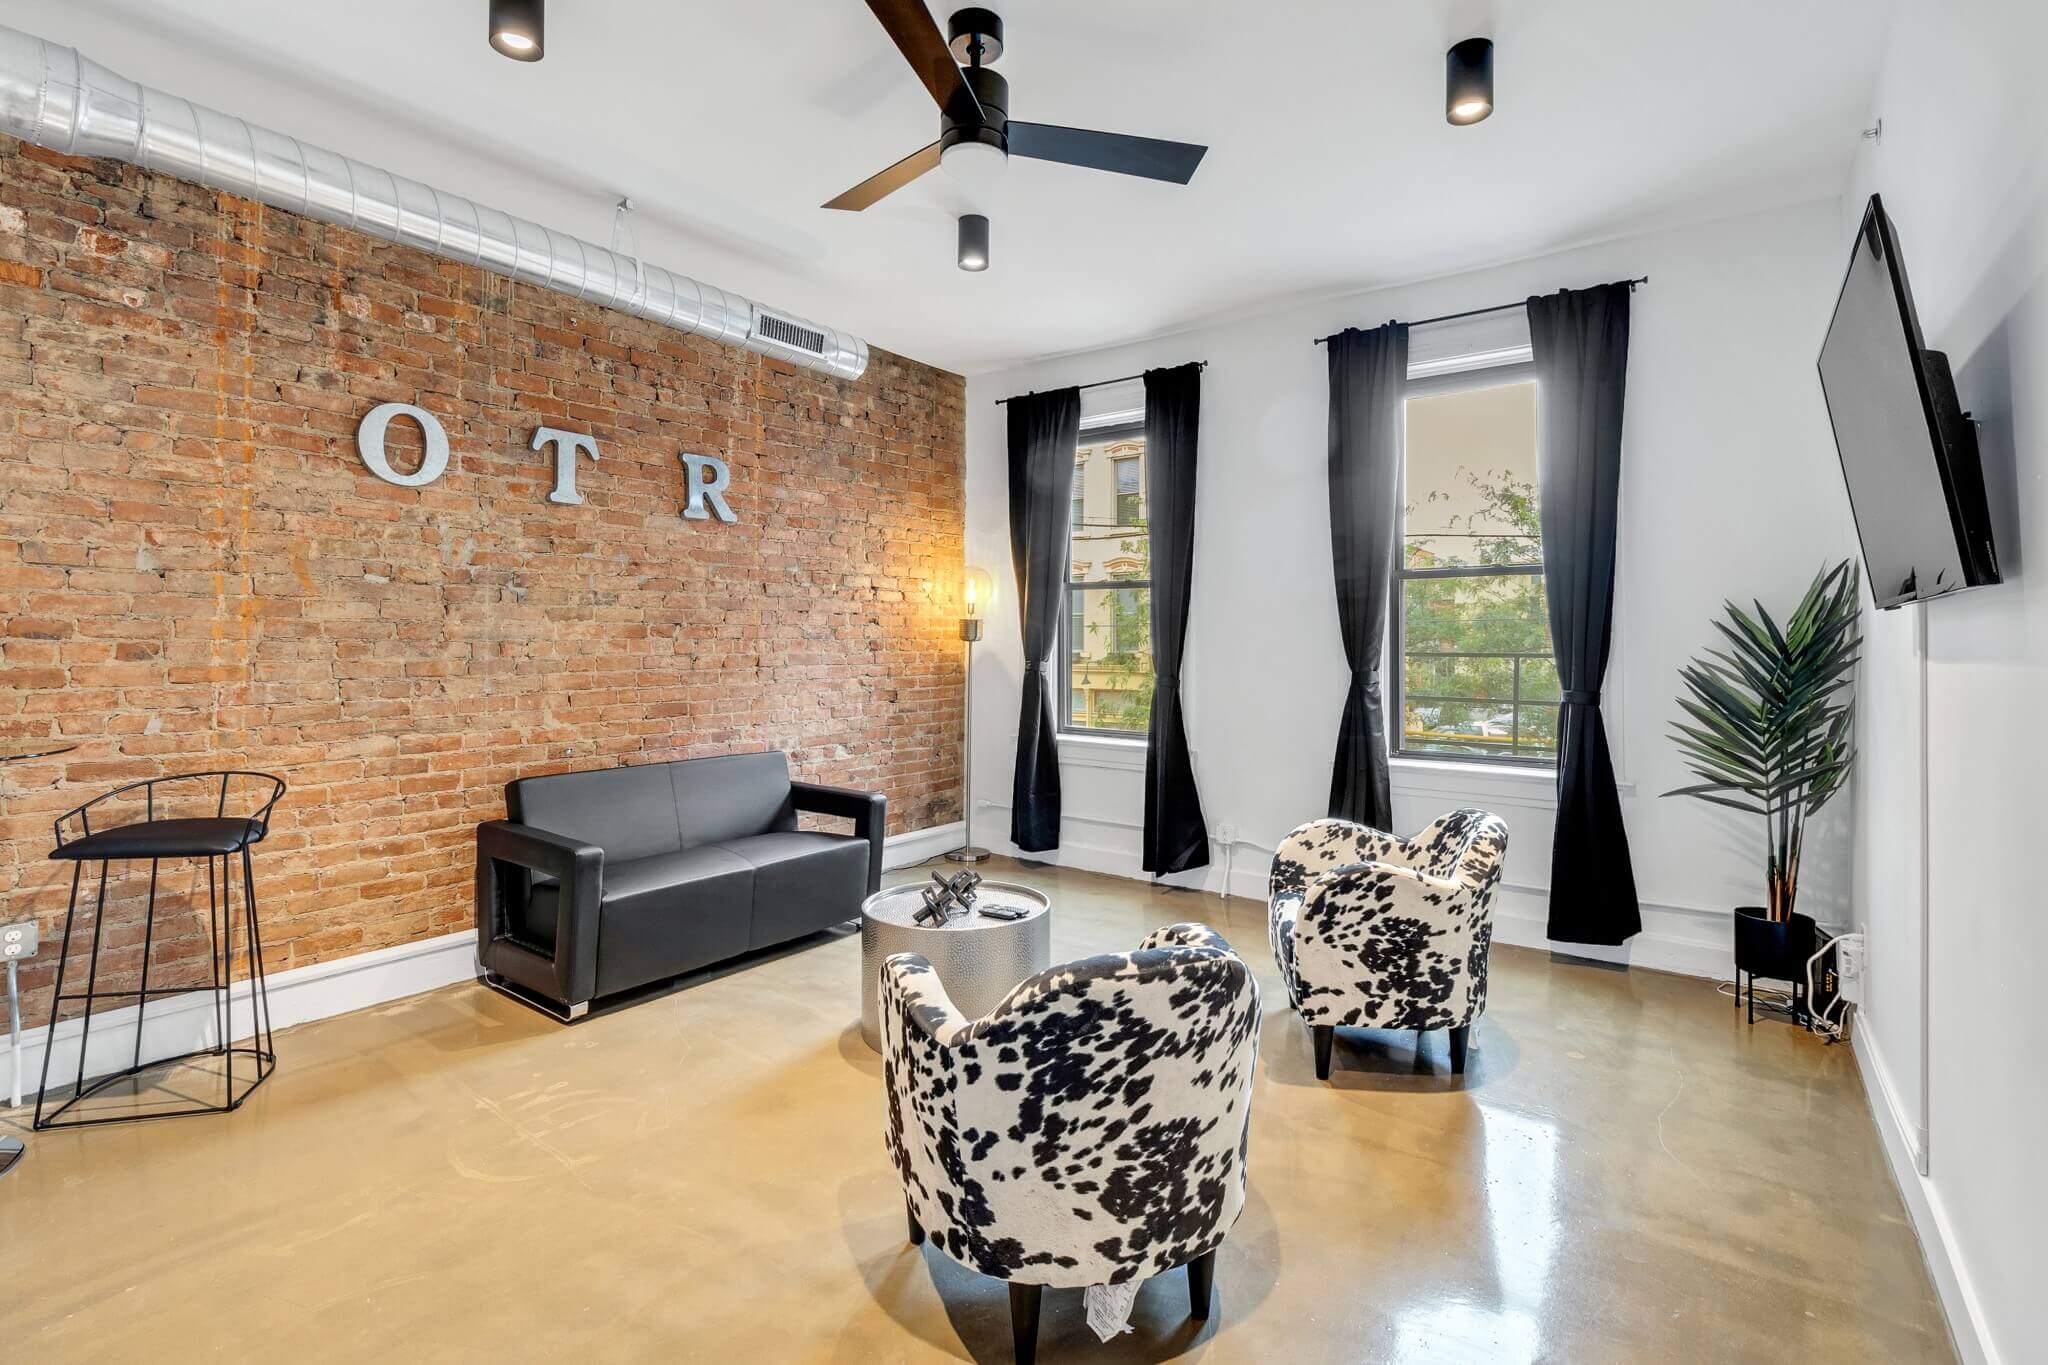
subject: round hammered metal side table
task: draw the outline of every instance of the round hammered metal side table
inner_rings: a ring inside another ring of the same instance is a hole
[[[1050,901],[1040,892],[1021,885],[983,880],[976,889],[976,909],[937,926],[916,923],[912,916],[922,908],[923,882],[884,889],[867,898],[862,907],[862,1037],[869,1048],[880,1051],[880,1029],[878,1003],[880,968],[888,956],[901,952],[917,953],[930,963],[956,1007],[968,1018],[979,1018],[999,1004],[1020,981],[1050,966]],[[984,906],[1027,910],[1026,917],[1011,921],[979,913]]]

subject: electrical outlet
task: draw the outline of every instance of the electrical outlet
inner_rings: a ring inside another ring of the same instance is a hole
[[[1237,842],[1237,831],[1235,826],[1231,824],[1223,824],[1218,826],[1216,836],[1221,843],[1227,846],[1234,846]]]
[[[20,961],[35,956],[38,948],[38,937],[37,928],[33,920],[0,925],[0,961]]]

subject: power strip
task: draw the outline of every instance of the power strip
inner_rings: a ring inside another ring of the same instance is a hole
[[[1864,935],[1859,932],[1842,936],[1836,943],[1838,977],[1843,998],[1859,1005],[1862,1000],[1867,969],[1867,960]]]

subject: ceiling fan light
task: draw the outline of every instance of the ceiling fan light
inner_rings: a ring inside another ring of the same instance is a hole
[[[1450,124],[1464,126],[1481,121],[1491,114],[1494,106],[1493,43],[1490,38],[1476,37],[1460,41],[1447,52],[1447,79],[1446,118]]]
[[[992,143],[970,139],[956,142],[941,151],[941,168],[969,197],[969,201],[993,188],[1001,179],[1008,157],[1003,150]]]
[[[494,50],[514,60],[530,62],[540,60],[544,55],[544,0],[489,0],[489,41]]]
[[[959,269],[970,272],[980,272],[987,270],[990,260],[990,224],[986,215],[970,214],[958,218],[958,246],[956,260]]]

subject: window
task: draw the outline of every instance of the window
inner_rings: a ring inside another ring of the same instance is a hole
[[[1119,455],[1113,457],[1116,496],[1115,519],[1119,524],[1128,525],[1140,523],[1144,517],[1142,489],[1142,460],[1139,456]]]
[[[1559,690],[1549,634],[1540,537],[1536,467],[1536,386],[1531,367],[1525,364],[1411,380],[1406,398],[1400,550],[1396,576],[1396,639],[1400,666],[1393,672],[1399,754],[1550,765],[1555,762]]]
[[[1068,590],[1061,624],[1062,690],[1062,732],[1143,738],[1148,729],[1153,685],[1150,631],[1149,535],[1144,486],[1144,436],[1141,424],[1083,430],[1077,458],[1071,515]]]

